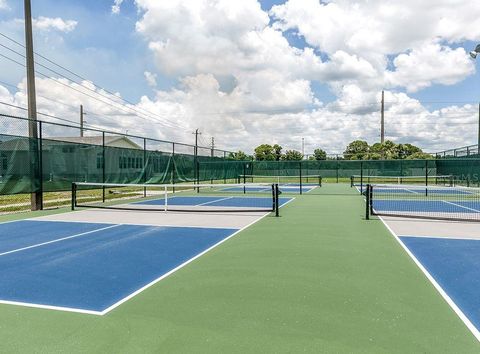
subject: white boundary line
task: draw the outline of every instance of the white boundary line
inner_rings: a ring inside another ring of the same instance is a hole
[[[397,234],[393,230],[381,216],[378,217],[384,225],[394,237],[404,250],[410,257],[436,289],[448,304],[464,323],[474,336],[480,343],[480,333],[479,331],[462,311],[455,303],[441,286],[437,282],[434,278],[422,264],[401,240]]]
[[[480,210],[475,209],[464,206],[463,206],[459,204],[444,200],[442,200],[442,202],[459,207],[464,209],[473,211],[477,213],[480,213]]]
[[[271,214],[270,212],[260,217],[256,220],[245,226],[224,239],[220,241],[193,257],[166,273],[142,287],[124,298],[120,300],[101,312],[100,314],[104,315],[111,311],[132,298],[175,272],[184,267],[198,258],[235,236],[239,233]]]
[[[85,314],[101,316],[103,314],[102,313],[98,311],[81,309],[65,307],[57,306],[46,305],[31,303],[20,302],[14,301],[0,300],[0,304],[8,305],[12,305],[25,307],[52,310],[68,312],[80,313]]]
[[[195,206],[201,206],[206,205],[217,202],[225,200],[231,199],[234,197],[232,196],[228,197],[227,197],[214,200],[207,202],[202,203],[194,205]]]
[[[3,256],[35,248],[67,240],[94,233],[97,232],[102,231],[116,227],[121,226],[121,224],[116,224],[118,225],[113,225],[94,230],[89,231],[69,236],[49,241],[20,248],[0,253],[0,257]]]
[[[231,235],[215,244],[171,270],[122,299],[102,311],[97,311],[74,308],[54,306],[31,303],[19,302],[14,301],[0,300],[0,304],[15,305],[26,307],[61,311],[103,316],[114,309],[155,284],[177,271],[218,246],[259,221],[271,214],[271,211],[261,216],[257,219],[231,234]],[[283,207],[294,200],[296,198],[291,198],[285,203],[278,207]],[[163,225],[153,225],[158,227],[165,226]],[[117,226],[124,225],[122,224],[114,224]],[[15,220],[10,222],[21,221],[22,220]],[[70,221],[61,221],[65,223]],[[22,219],[26,221],[30,219]],[[140,227],[144,225],[136,225]]]

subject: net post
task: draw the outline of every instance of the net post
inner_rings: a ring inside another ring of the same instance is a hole
[[[76,202],[76,190],[77,190],[75,182],[72,182],[71,191],[72,195],[71,204],[71,210],[73,211],[75,210]]]
[[[366,199],[366,203],[365,216],[366,220],[369,220],[370,218],[370,198],[371,200],[370,189],[371,188],[370,184],[367,184],[366,189],[366,193],[365,195]]]
[[[360,193],[363,193],[363,160],[360,164]]]
[[[299,176],[300,184],[299,182],[300,186],[300,195],[304,194],[303,193],[302,180],[302,163],[300,160],[299,165]]]
[[[279,217],[279,186],[280,185],[276,184],[274,186],[274,190],[275,198],[274,196],[275,216],[278,217]]]
[[[319,186],[322,187],[322,176],[317,177],[319,178]]]
[[[246,166],[244,162],[243,164],[243,189],[245,195],[246,193]]]

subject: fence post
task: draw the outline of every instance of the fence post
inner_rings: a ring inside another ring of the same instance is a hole
[[[105,183],[106,179],[106,163],[105,144],[105,133],[103,130],[102,135],[102,183]],[[102,186],[102,200],[104,204],[105,202],[105,186]]]
[[[172,183],[173,185],[175,184],[176,174],[176,169],[175,152],[175,144],[176,143],[172,142]],[[174,185],[172,189],[173,193],[175,193],[175,187]]]
[[[38,156],[39,160],[38,164],[40,184],[39,185],[40,202],[39,204],[40,210],[43,210],[44,189],[43,186],[43,138],[42,125],[42,121],[39,121],[39,135]]]
[[[426,185],[425,191],[425,195],[428,196],[428,187],[427,189],[428,185],[428,160],[425,160],[425,187]]]
[[[71,205],[71,209],[72,211],[75,210],[76,204],[76,186],[75,182],[72,182],[71,192],[72,194]]]
[[[143,174],[144,175],[143,182],[144,183],[146,184],[147,178],[147,161],[146,144],[146,138],[142,139],[144,140],[143,159],[144,163]],[[146,186],[144,186],[144,197],[146,197]]]
[[[339,164],[338,157],[337,155],[336,166],[336,182],[338,185],[339,181]]]

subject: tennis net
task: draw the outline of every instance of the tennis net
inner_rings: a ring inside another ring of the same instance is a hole
[[[365,191],[366,201],[366,219],[371,215],[443,220],[462,221],[480,221],[480,189],[476,188],[433,186],[395,185],[372,185],[368,184]]]
[[[350,179],[351,183],[351,187],[359,187],[360,192],[362,192],[367,184],[376,185],[386,184],[399,185],[410,185],[427,186],[431,185],[440,186],[448,186],[450,187],[454,185],[454,175],[435,175],[429,176],[425,175],[421,176],[381,176],[359,175],[352,175]]]
[[[317,187],[322,187],[322,177],[319,175],[299,175],[291,176],[269,175],[239,175],[236,182],[245,184],[260,183],[278,184],[282,192],[291,193],[299,193],[308,192]]]
[[[163,185],[147,184],[119,184],[78,182],[72,184],[72,210],[79,208],[94,208],[152,211],[205,212],[274,212],[278,215],[279,204],[287,202],[286,198],[279,198],[278,184],[254,184],[250,185],[238,184],[167,184]]]

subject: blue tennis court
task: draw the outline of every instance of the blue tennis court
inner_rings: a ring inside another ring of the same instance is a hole
[[[397,211],[404,212],[432,212],[455,213],[480,213],[480,201],[477,200],[473,201],[458,201],[436,200],[397,200],[373,200],[373,208],[379,212]]]
[[[441,287],[476,327],[480,329],[480,313],[478,307],[478,301],[480,297],[480,240],[451,239],[428,237],[400,236],[401,240],[422,264]]]
[[[164,276],[181,265],[234,234],[237,229],[151,226],[71,222],[60,222],[27,220],[0,224],[0,302],[25,304],[31,306],[44,306],[90,313],[101,314],[133,293]]]

